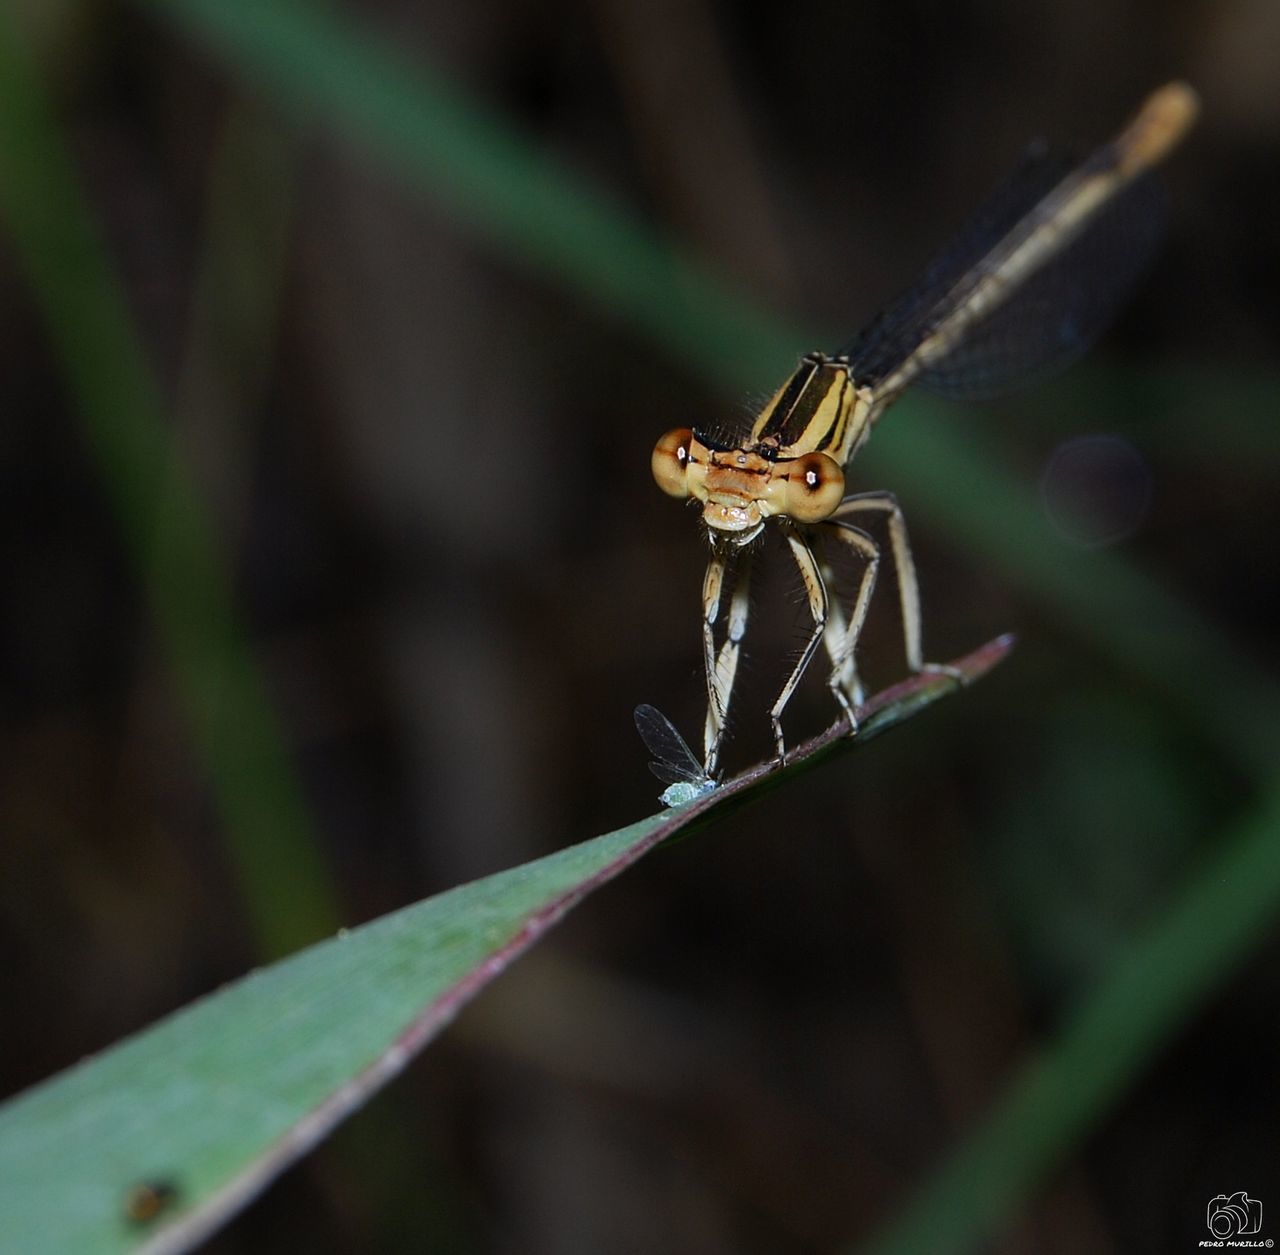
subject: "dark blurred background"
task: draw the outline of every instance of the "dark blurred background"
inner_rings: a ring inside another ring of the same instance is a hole
[[[11,1],[54,98],[99,229],[161,385],[166,422],[212,523],[297,783],[306,875],[283,853],[255,891],[298,918],[271,937],[245,900],[255,874],[179,688],[141,571],[20,260],[0,236],[0,571],[1,1093],[28,1086],[325,927],[349,924],[629,822],[657,806],[630,710],[651,700],[691,735],[701,726],[698,599],[704,553],[694,517],[659,495],[647,472],[650,445],[667,428],[739,409],[759,383],[726,394],[642,335],[520,263],[327,124],[277,108],[151,8]],[[853,483],[901,490],[922,582],[929,656],[949,659],[1008,629],[1020,648],[982,685],[693,841],[657,854],[584,906],[475,1004],[406,1076],[213,1242],[216,1251],[314,1250],[803,1252],[859,1240],[904,1204],[1151,915],[1257,804],[1267,767],[1211,719],[1124,666],[1029,588],[931,520],[931,504],[877,477],[876,446],[912,420],[907,403],[880,427]],[[1203,93],[1205,117],[1168,166],[1170,237],[1147,283],[1085,365],[1024,395],[952,412],[958,427],[1043,500],[1065,558],[1087,545],[1120,557],[1198,618],[1213,649],[1176,659],[1190,679],[1224,666],[1274,684],[1280,499],[1276,491],[1280,10],[1264,0],[1197,2],[724,5],[343,0],[341,8],[498,110],[550,159],[577,170],[714,266],[759,306],[828,332],[830,349],[896,293],[1038,134],[1084,149],[1112,134],[1159,82],[1184,76]],[[1176,1039],[993,1248],[1009,1252],[1181,1250],[1202,1238],[1206,1200],[1242,1188],[1280,1209],[1274,1153],[1277,950],[1274,936]],[[795,575],[778,551],[763,574],[733,767],[767,751],[763,711],[804,628]],[[890,683],[901,671],[896,608],[886,581],[863,648],[869,678]],[[831,716],[817,674],[788,716],[793,739],[818,731]]]

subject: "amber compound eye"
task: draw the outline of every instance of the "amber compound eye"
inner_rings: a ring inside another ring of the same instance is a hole
[[[670,430],[657,443],[651,456],[651,470],[656,483],[664,493],[677,498],[686,498],[689,494],[687,471],[693,434],[688,428]]]
[[[845,490],[844,472],[835,460],[823,453],[810,453],[786,463],[785,513],[800,522],[815,523],[827,518],[837,507],[843,498]]]

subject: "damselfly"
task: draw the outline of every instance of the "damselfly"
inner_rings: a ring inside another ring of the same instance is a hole
[[[781,716],[821,642],[832,664],[827,686],[856,731],[855,707],[863,700],[854,655],[875,584],[882,549],[863,524],[878,515],[884,518],[897,577],[907,665],[913,672],[934,669],[923,660],[918,586],[902,512],[892,492],[846,493],[845,469],[885,410],[910,383],[964,398],[988,397],[1067,364],[1086,349],[1115,314],[1153,253],[1160,234],[1159,191],[1148,173],[1184,135],[1199,111],[1196,96],[1186,84],[1172,83],[1152,94],[1126,129],[1079,166],[1034,146],[1014,173],[909,290],[834,356],[809,353],[744,434],[714,427],[673,429],[657,443],[652,458],[653,475],[663,492],[700,503],[712,550],[703,586],[703,639],[708,703],[701,779],[712,779],[717,771],[748,615],[749,547],[771,518],[777,521],[801,574],[812,620],[811,632],[769,713],[778,755],[786,756]],[[856,594],[847,608],[830,596],[823,540],[835,541],[863,564]],[[737,558],[723,639],[716,638],[731,560]]]

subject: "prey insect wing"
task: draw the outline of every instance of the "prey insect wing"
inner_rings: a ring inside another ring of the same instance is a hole
[[[633,711],[637,731],[653,759],[649,765],[651,772],[668,787],[662,794],[662,800],[668,805],[676,805],[710,791],[715,785],[684,739],[667,717],[651,705],[641,704]]]
[[[667,784],[693,781],[704,777],[703,767],[679,732],[665,715],[649,704],[641,704],[635,708],[634,719],[638,733],[654,760],[648,765],[657,778]]]

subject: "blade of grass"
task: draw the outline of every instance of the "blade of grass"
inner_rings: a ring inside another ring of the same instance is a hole
[[[792,366],[798,351],[832,340],[760,312],[727,285],[447,81],[338,9],[280,0],[267,5],[239,0],[144,0],[188,29],[235,71],[267,90],[298,118],[324,118],[507,253],[624,319],[660,346],[735,393],[768,388]],[[1266,778],[1280,753],[1280,694],[1273,679],[1244,661],[1186,605],[1114,555],[1069,553],[1049,529],[1032,496],[964,426],[958,410],[911,396],[872,444],[864,466],[984,557],[1030,590],[1124,667],[1209,727],[1231,754]],[[952,425],[967,437],[948,436]]]
[[[847,737],[843,721],[794,751],[786,766],[763,764],[689,805],[426,900],[318,945],[236,982],[105,1053],[0,1106],[0,1248],[35,1255],[45,1251],[99,1252],[128,1249],[143,1233],[122,1214],[129,1187],[143,1181],[164,1182],[173,1196],[148,1233],[148,1251],[181,1251],[210,1234],[405,1067],[469,1000],[581,901],[663,842],[756,799],[770,786],[852,749],[959,689],[948,676],[918,675],[875,696],[860,709],[860,735]],[[1013,641],[1002,637],[954,664],[972,683],[1007,655]]]
[[[1018,1075],[983,1125],[949,1158],[913,1204],[863,1249],[866,1255],[903,1255],[923,1251],[959,1255],[978,1246],[997,1226],[1102,1119],[1157,1053],[1272,927],[1280,906],[1280,789],[1273,788],[1268,798],[1220,842],[1216,855],[1117,961],[1056,1041]]]
[[[1169,361],[1157,366],[1126,365],[1122,372],[1113,366],[1089,360],[1076,365],[1048,388],[1028,392],[1019,407],[1028,429],[1043,438],[1059,439],[1080,433],[1080,415],[1089,414],[1094,429],[1114,427],[1158,457],[1172,456],[1217,473],[1274,474],[1280,467],[1280,425],[1273,420],[1280,407],[1280,376],[1259,366],[1232,365],[1229,370],[1204,363]],[[1102,414],[1097,413],[1099,397],[1107,399]]]
[[[199,504],[199,491],[189,470],[174,454],[162,400],[78,182],[69,153],[12,11],[0,9],[0,212],[41,313],[54,351],[147,593],[201,759],[211,778],[250,922],[264,953],[281,954],[330,931],[338,917],[326,873],[317,857],[303,805],[263,683],[236,616],[226,561]]]

